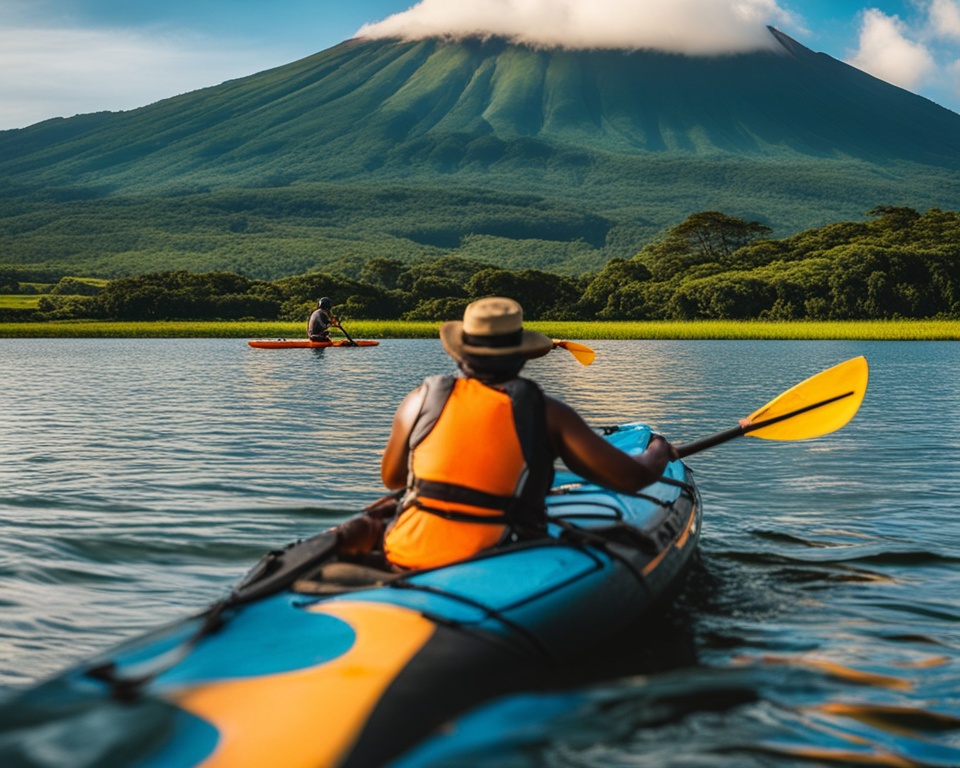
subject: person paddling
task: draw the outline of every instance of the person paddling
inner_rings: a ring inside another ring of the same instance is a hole
[[[328,329],[332,326],[337,326],[337,319],[332,313],[332,303],[329,297],[322,297],[318,303],[318,307],[310,316],[307,323],[307,334],[310,341],[322,342],[323,341],[330,341],[330,338]]]
[[[521,305],[508,297],[488,297],[469,304],[461,321],[444,322],[439,332],[445,351],[457,362],[459,376],[432,376],[407,395],[396,412],[381,465],[382,480],[390,490],[404,489],[397,516],[387,525],[382,547],[389,563],[404,569],[436,567],[462,559],[504,542],[543,535],[546,527],[545,498],[552,484],[554,459],[560,457],[569,469],[589,481],[620,492],[634,492],[657,480],[677,451],[666,439],[656,435],[644,452],[636,457],[620,451],[590,428],[572,408],[544,393],[536,383],[519,375],[526,361],[546,354],[554,347],[551,338],[523,328]]]

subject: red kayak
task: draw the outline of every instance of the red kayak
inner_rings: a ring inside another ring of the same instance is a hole
[[[247,341],[251,347],[265,349],[300,348],[315,348],[365,346],[377,346],[380,342],[373,340],[357,340],[352,342],[345,339],[341,339],[329,341],[311,341],[307,339],[297,339],[293,340],[281,339],[258,339]]]

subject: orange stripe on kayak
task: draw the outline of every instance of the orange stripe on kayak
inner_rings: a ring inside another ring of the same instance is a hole
[[[212,723],[221,736],[213,754],[199,765],[208,768],[238,768],[280,765],[290,768],[336,765],[346,757],[385,690],[432,636],[436,626],[417,612],[396,606],[363,602],[324,603],[307,609],[312,612],[328,614],[347,622],[356,631],[356,642],[346,654],[316,667],[255,678],[220,681],[176,692],[172,698],[181,707]]]
[[[781,746],[768,748],[775,754],[786,755],[807,760],[844,765],[872,766],[886,768],[916,768],[919,764],[911,759],[885,752],[861,752],[830,748]]]

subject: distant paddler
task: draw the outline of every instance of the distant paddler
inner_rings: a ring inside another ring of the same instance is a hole
[[[338,322],[336,318],[332,313],[332,303],[329,297],[319,298],[318,307],[310,316],[307,323],[307,334],[310,341],[319,342],[323,342],[330,341],[329,328],[339,326]]]

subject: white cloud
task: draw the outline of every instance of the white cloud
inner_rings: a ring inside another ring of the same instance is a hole
[[[934,58],[926,46],[908,38],[909,30],[897,16],[888,16],[875,8],[864,11],[859,41],[859,49],[849,63],[887,82],[909,89],[914,89],[937,69]]]
[[[949,39],[960,39],[960,7],[955,0],[932,0],[928,9],[929,18],[933,34],[937,37]]]
[[[773,42],[764,25],[790,24],[793,18],[773,0],[735,0],[731,3],[712,0],[523,0],[470,0],[463,2],[448,0],[423,0],[415,6],[378,23],[365,26],[357,33],[357,37],[418,39],[430,37],[502,36],[516,42],[537,46],[579,48],[653,48],[688,54],[711,54],[746,50],[770,46]]]
[[[221,49],[193,36],[170,36],[121,30],[97,30],[5,27],[0,32],[0,129],[22,127],[52,117],[67,117],[81,113],[132,109],[177,94],[216,84],[224,80],[253,73],[257,65],[248,51]]]

